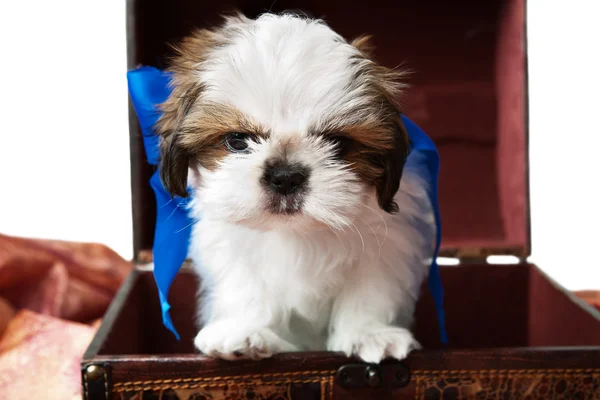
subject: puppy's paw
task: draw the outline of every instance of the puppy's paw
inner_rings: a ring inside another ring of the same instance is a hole
[[[348,356],[356,356],[365,362],[370,363],[378,363],[387,358],[393,358],[399,360],[405,359],[412,350],[420,349],[421,345],[415,340],[411,332],[405,328],[393,327],[384,327],[379,329],[365,329],[360,331],[350,332],[341,332],[334,334],[328,344],[328,350],[344,352]]]
[[[246,330],[226,324],[215,323],[208,325],[199,332],[194,340],[195,347],[209,357],[230,360],[235,360],[241,358],[261,359],[270,357],[274,354],[282,352],[295,351],[296,349],[293,345],[282,339],[270,329],[266,328],[254,330]]]

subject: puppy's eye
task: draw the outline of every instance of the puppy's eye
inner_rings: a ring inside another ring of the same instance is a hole
[[[351,138],[347,136],[337,135],[328,137],[328,141],[334,145],[335,156],[341,157],[347,154],[351,147],[353,142]]]
[[[249,148],[248,142],[250,139],[250,135],[243,133],[237,132],[233,132],[228,134],[225,138],[225,144],[228,149],[232,152],[236,153],[240,153],[248,151],[248,146]]]

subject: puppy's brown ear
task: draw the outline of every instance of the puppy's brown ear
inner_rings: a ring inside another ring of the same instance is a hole
[[[213,32],[206,30],[197,30],[183,40],[173,48],[175,54],[171,61],[169,71],[172,75],[171,87],[172,91],[168,98],[159,107],[162,114],[155,125],[155,132],[161,137],[159,173],[164,186],[171,194],[183,197],[187,197],[187,180],[190,157],[188,149],[182,146],[181,135],[181,126],[202,92],[202,87],[197,81],[196,76],[198,65],[205,60],[207,52],[218,43],[218,36]]]
[[[175,87],[171,95],[161,106],[163,113],[157,122],[155,129],[161,137],[160,152],[159,175],[166,190],[171,194],[183,197],[187,197],[187,184],[188,170],[190,158],[188,150],[181,145],[181,125],[188,113],[199,93],[199,88],[197,91],[191,80],[189,83],[184,82],[180,82],[180,86]]]
[[[350,44],[357,49],[366,57],[372,58],[373,54],[375,48],[372,42],[372,37],[369,35],[361,35],[353,40]]]
[[[187,190],[187,182],[189,162],[189,157],[186,151],[180,146],[176,135],[171,135],[169,138],[165,139],[161,145],[161,157],[159,167],[159,174],[162,182],[166,190],[172,195],[176,195],[184,198],[188,196]]]
[[[379,206],[388,213],[394,213],[398,211],[398,206],[395,202],[394,198],[399,188],[409,150],[409,138],[401,118],[402,103],[405,90],[408,86],[405,81],[411,71],[403,67],[391,69],[378,64],[371,57],[371,72],[378,100],[377,104],[380,111],[380,118],[385,126],[384,130],[387,135],[387,145],[380,154],[378,164],[383,173],[375,183]],[[362,47],[366,49],[360,51],[369,51],[373,48],[369,45],[361,44],[358,48]]]
[[[408,136],[400,116],[399,111],[397,116],[392,118],[390,130],[392,136],[392,146],[388,149],[380,160],[384,173],[376,183],[376,193],[379,206],[385,211],[389,213],[394,213],[398,211],[398,204],[393,200],[399,188],[409,148]]]

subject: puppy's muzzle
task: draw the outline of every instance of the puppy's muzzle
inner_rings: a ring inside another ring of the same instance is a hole
[[[305,188],[308,178],[308,170],[299,165],[279,164],[268,165],[264,174],[263,180],[270,190],[279,195],[290,195],[301,191]]]

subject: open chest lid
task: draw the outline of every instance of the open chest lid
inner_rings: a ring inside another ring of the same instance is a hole
[[[142,65],[165,68],[171,44],[188,34],[194,27],[211,26],[220,21],[220,14],[235,8],[252,17],[268,10],[277,11],[297,9],[325,19],[335,30],[348,39],[367,33],[373,35],[376,59],[389,67],[404,63],[414,71],[406,98],[405,114],[425,131],[435,143],[440,154],[439,199],[443,230],[440,256],[480,261],[491,255],[514,255],[524,260],[530,253],[530,224],[529,220],[527,99],[525,25],[525,0],[469,0],[461,2],[414,2],[391,0],[378,0],[350,5],[339,0],[269,1],[257,0],[217,3],[182,0],[169,3],[157,0],[129,0],[127,8],[128,66],[132,69]],[[130,123],[135,258],[143,262],[151,257],[156,211],[154,195],[149,183],[153,168],[147,161],[135,111],[130,105]]]

